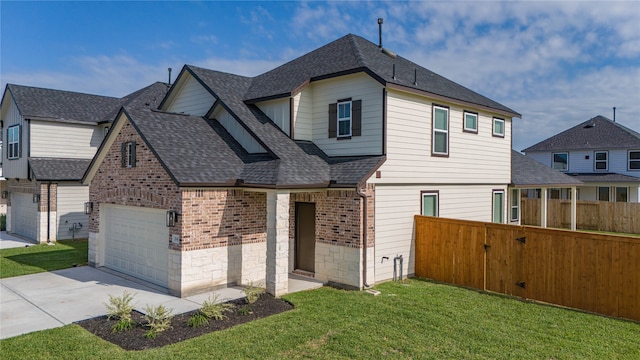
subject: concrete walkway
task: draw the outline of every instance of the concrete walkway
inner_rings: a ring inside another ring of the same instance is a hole
[[[184,298],[178,298],[111,273],[86,266],[57,271],[0,279],[0,339],[3,339],[35,331],[58,327],[94,317],[107,314],[105,305],[109,300],[109,295],[121,296],[124,290],[134,295],[135,309],[143,313],[147,305],[156,306],[161,304],[172,309],[174,314],[182,313],[198,309],[211,294],[219,295],[218,300],[223,302],[245,296],[240,287],[225,288],[212,292]]]
[[[35,245],[35,243],[6,233],[4,230],[0,234],[0,249],[12,248],[29,246],[31,245]]]

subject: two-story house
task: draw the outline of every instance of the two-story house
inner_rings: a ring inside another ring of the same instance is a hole
[[[88,219],[83,206],[88,200],[89,186],[82,185],[80,181],[97,149],[108,131],[111,122],[122,105],[128,105],[136,108],[145,107],[156,107],[169,89],[166,84],[156,83],[122,98],[100,96],[81,93],[8,84],[5,89],[2,100],[0,114],[2,121],[2,140],[5,145],[2,154],[3,174],[6,181],[6,188],[1,195],[8,200],[7,213],[7,231],[37,242],[45,242],[75,238],[88,238]]]
[[[602,116],[597,116],[527,148],[523,150],[526,155],[552,168],[563,172],[583,182],[582,186],[577,187],[577,200],[588,200],[626,202],[640,202],[640,133]],[[557,198],[569,198],[564,189],[550,195]]]
[[[185,65],[157,111],[122,108],[84,177],[84,184],[90,184],[89,261],[92,266],[104,266],[151,282],[181,296],[231,284],[263,283],[269,292],[278,296],[288,292],[288,275],[297,274],[348,288],[362,288],[393,277],[394,260],[402,256],[403,275],[414,273],[413,216],[417,214],[506,223],[506,192],[511,179],[511,121],[518,113],[360,37],[348,35],[254,78],[241,76]]]

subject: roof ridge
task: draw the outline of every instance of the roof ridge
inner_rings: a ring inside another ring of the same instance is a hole
[[[360,48],[356,42],[356,39],[357,35],[349,33],[349,34],[345,35],[347,36],[351,46],[352,52],[353,50],[354,55],[362,67],[368,67],[368,64]]]
[[[74,91],[57,89],[48,88],[32,86],[15,84],[6,84],[7,88],[11,87],[15,87],[27,89],[32,89],[50,91],[64,93],[89,96],[105,98],[116,99],[121,99],[119,98],[114,96],[110,96],[94,94],[83,92]]]

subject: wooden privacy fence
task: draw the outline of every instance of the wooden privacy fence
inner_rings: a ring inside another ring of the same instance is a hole
[[[628,237],[489,223],[420,216],[415,216],[415,274],[419,277],[551,303],[616,317],[640,321],[640,238]]]
[[[638,234],[640,234],[640,203],[593,201],[588,201],[578,200],[576,209],[577,229],[605,231]],[[571,200],[548,199],[547,212],[547,226],[557,228],[570,228],[571,212]],[[523,225],[529,225],[540,226],[541,203],[540,199],[535,199],[523,198],[521,202],[522,211],[521,212],[522,216],[521,221]]]

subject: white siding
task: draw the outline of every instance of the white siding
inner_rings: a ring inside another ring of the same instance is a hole
[[[294,139],[312,141],[312,133],[313,89],[312,85],[307,87],[294,96]]]
[[[449,106],[449,157],[431,156],[432,102],[427,98],[398,91],[390,90],[387,97],[387,159],[380,169],[382,178],[373,180],[377,183],[416,183],[503,184],[510,184],[511,144],[511,118],[505,118],[505,138],[492,136],[493,114],[440,102],[436,104]],[[478,112],[478,134],[463,132],[462,115],[464,110]]]
[[[492,198],[494,189],[508,190],[506,185],[454,185],[448,186],[428,184],[414,185],[385,185],[377,184],[375,191],[375,281],[379,282],[393,278],[393,258],[399,255],[403,255],[404,261],[403,275],[415,274],[414,215],[421,214],[421,191],[439,191],[439,217],[491,222],[492,218]],[[505,196],[504,209],[507,209]]]
[[[74,223],[79,223],[82,227],[76,229],[75,238],[88,238],[88,215],[84,215],[84,203],[89,201],[89,186],[65,186],[59,185],[57,188],[57,240],[71,239],[75,236],[70,229]]]
[[[238,121],[225,110],[221,108],[214,114],[214,118],[240,143],[247,152],[252,153],[262,153],[266,152],[262,146],[255,140],[247,130],[238,123]]]
[[[168,103],[163,106],[164,110],[171,112],[203,116],[207,113],[215,101],[215,97],[208,92],[195,78],[188,73],[184,73],[176,89],[173,91]]]
[[[93,157],[104,136],[104,132],[103,128],[96,125],[84,125],[52,122],[34,121],[32,120],[30,125],[31,137],[31,157],[48,157],[89,159]]]
[[[15,103],[9,92],[6,90],[1,113],[1,117],[4,123],[2,131],[2,138],[3,144],[7,145],[7,128],[13,125],[22,125],[22,133],[20,141],[22,142],[22,156],[17,159],[7,160],[6,148],[2,152],[3,176],[6,178],[27,178],[28,173],[27,160],[28,154],[29,124],[23,120]]]
[[[358,73],[337,78],[324,80],[312,83],[313,88],[312,125],[312,139],[315,144],[330,156],[377,155],[382,154],[382,134],[383,130],[382,117],[382,85],[363,73]],[[362,100],[362,136],[355,136],[347,140],[340,140],[328,137],[328,105],[344,98],[352,98],[352,100]]]
[[[268,101],[257,104],[258,107],[284,132],[288,135],[290,135],[290,98],[287,98]]]

